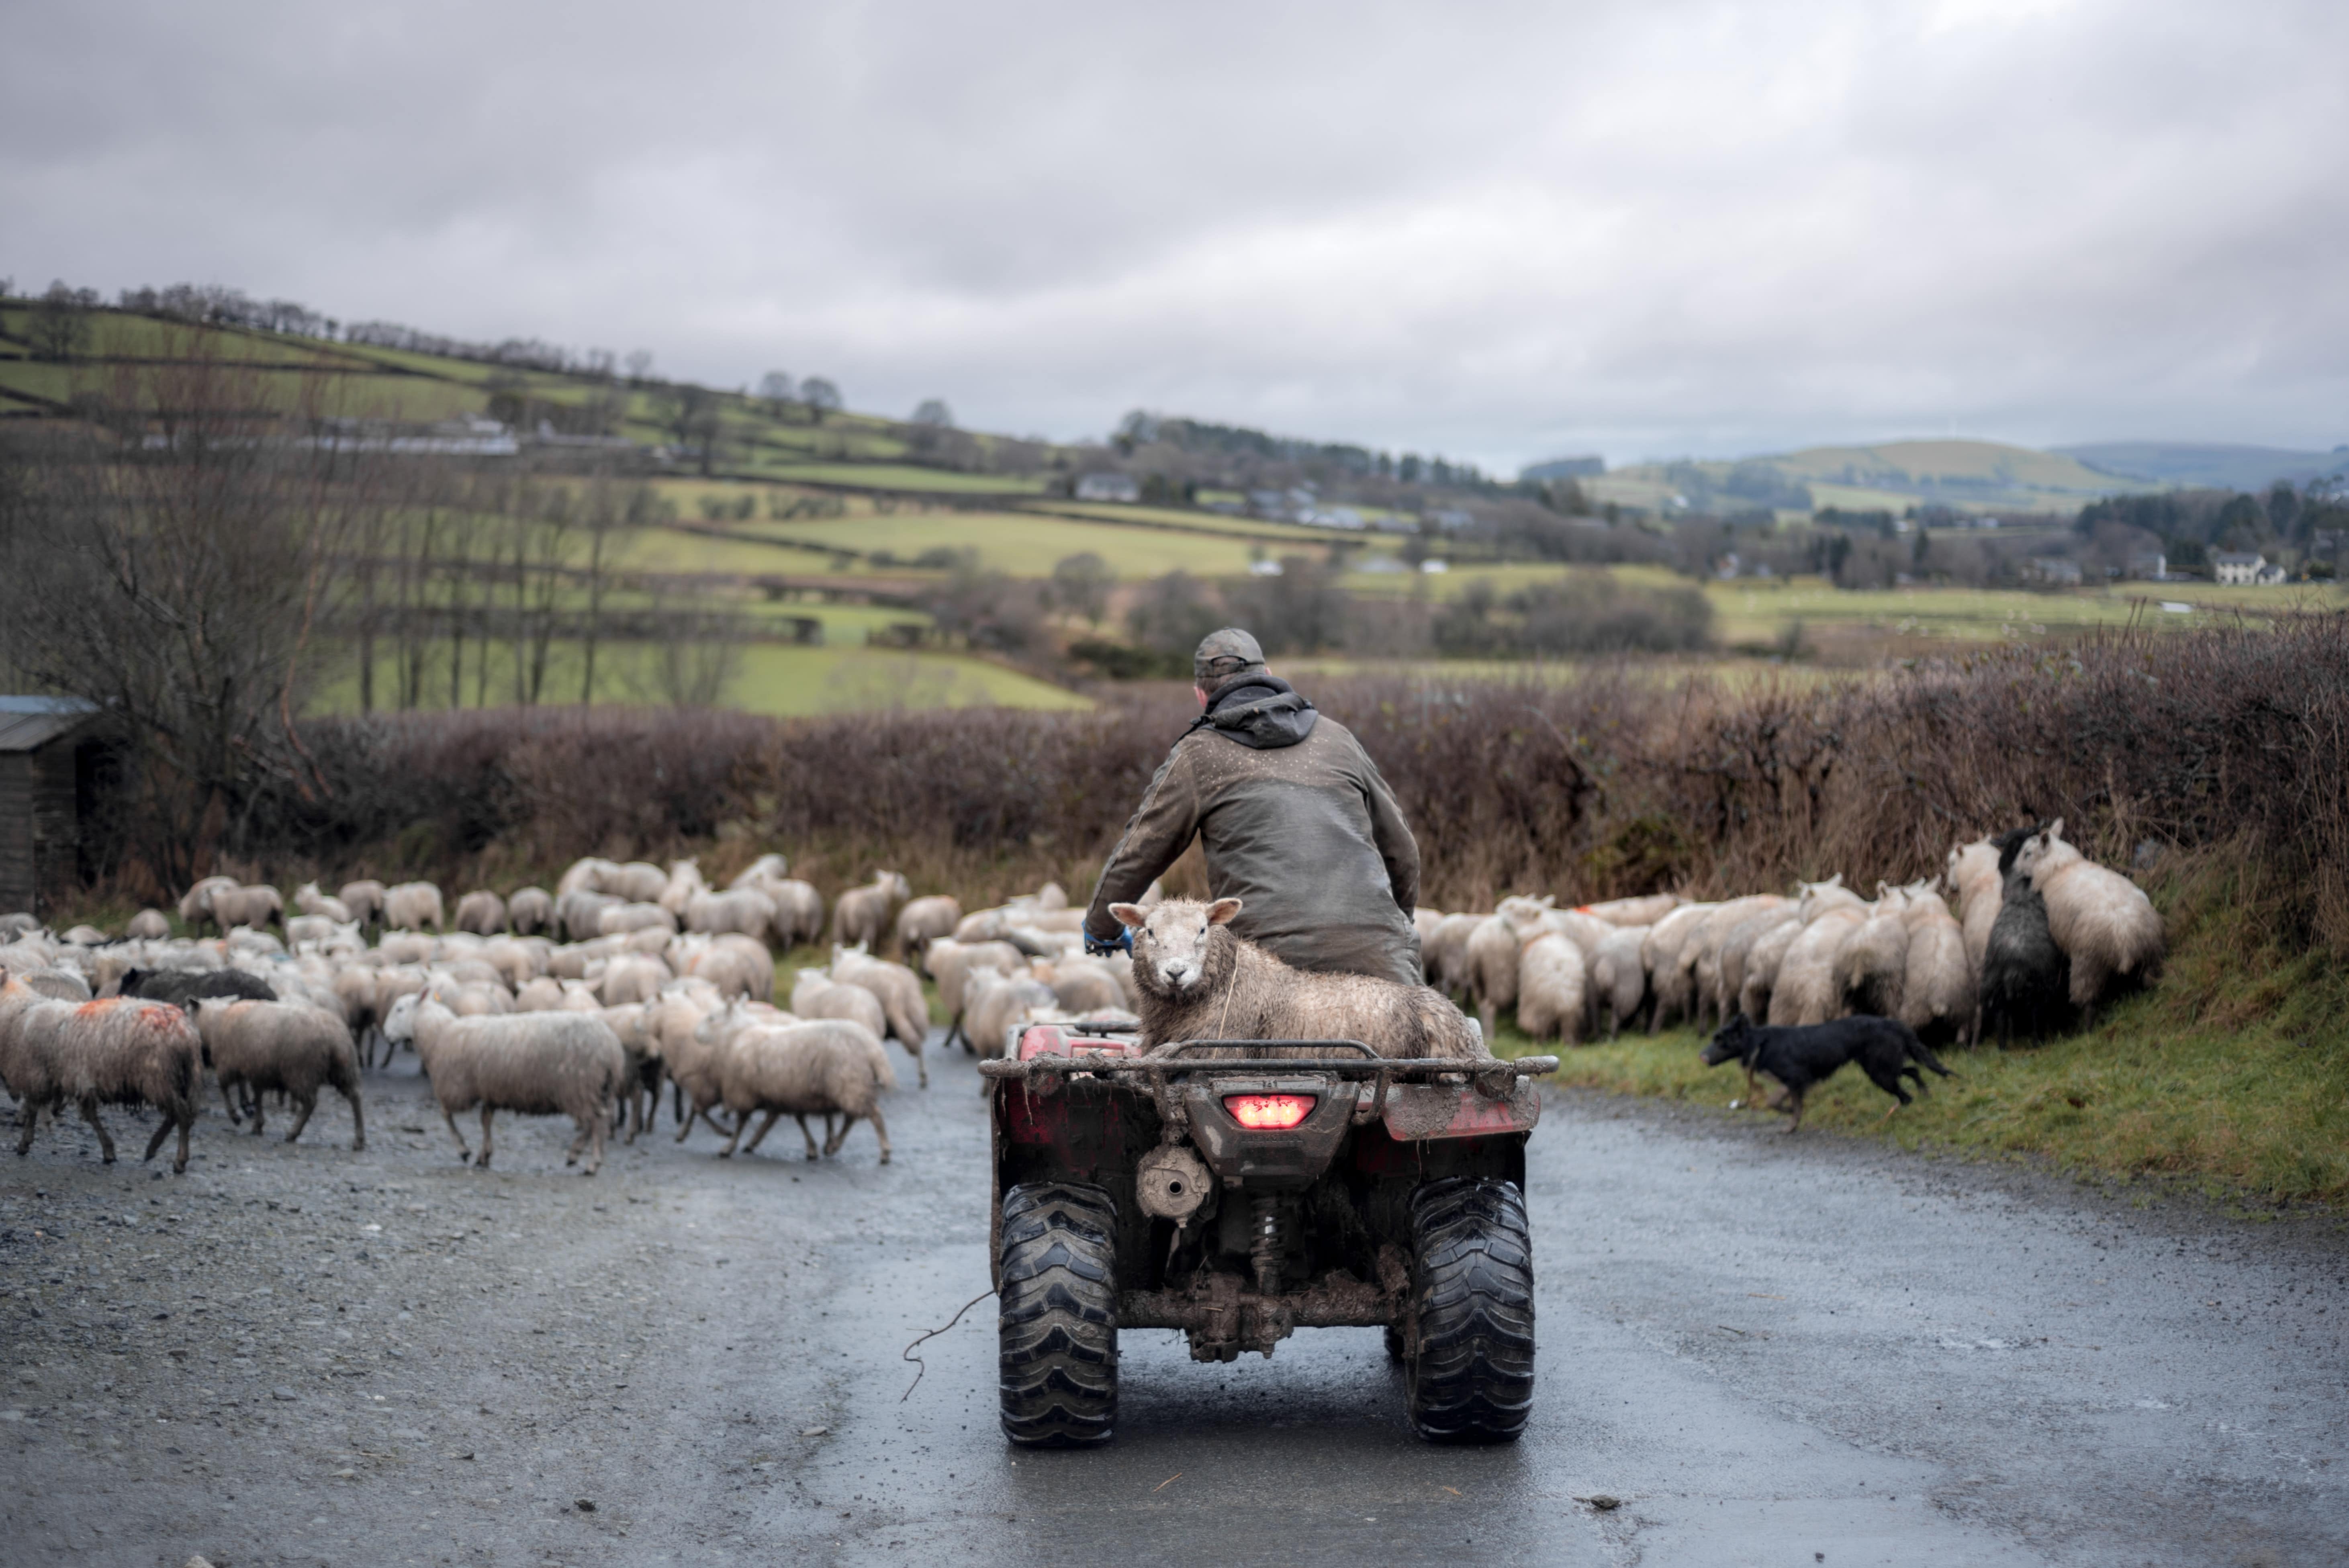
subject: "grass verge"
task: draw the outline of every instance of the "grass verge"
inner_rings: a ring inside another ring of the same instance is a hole
[[[2158,986],[2110,1006],[2095,1027],[2033,1047],[1941,1051],[1955,1078],[1931,1078],[1932,1093],[1888,1119],[1889,1099],[1855,1068],[1846,1068],[1809,1098],[1805,1129],[1885,1138],[1903,1147],[2041,1157],[2075,1174],[2181,1181],[2212,1196],[2257,1204],[2349,1202],[2349,975],[2306,951],[2294,952],[2266,915],[2271,902],[2242,867],[2212,860],[2153,889],[2172,932],[2173,950]],[[1725,1105],[1744,1095],[1740,1069],[1701,1065],[1702,1036],[1685,1029],[1560,1050],[1558,1082],[1615,1092]],[[1526,1055],[1537,1047],[1505,1021],[1495,1047],[1502,1055]]]

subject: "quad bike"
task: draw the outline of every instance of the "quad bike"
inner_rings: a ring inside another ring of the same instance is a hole
[[[1381,1326],[1405,1375],[1410,1418],[1422,1437],[1444,1442],[1515,1439],[1529,1415],[1534,1373],[1533,1275],[1524,1196],[1525,1144],[1540,1111],[1531,1076],[1555,1071],[1556,1057],[1484,1061],[1381,1059],[1360,1041],[1213,1040],[1173,1043],[1150,1051],[1115,1031],[1042,1024],[1013,1027],[1005,1059],[985,1062],[992,1131],[994,1283],[999,1293],[1001,1423],[1016,1445],[1082,1447],[1109,1440],[1116,1420],[1119,1329],[1161,1326],[1185,1330],[1194,1359],[1221,1362],[1272,1347],[1298,1327]]]

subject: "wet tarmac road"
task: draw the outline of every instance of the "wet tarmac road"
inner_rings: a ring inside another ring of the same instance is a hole
[[[210,1113],[183,1181],[94,1163],[75,1130],[45,1130],[33,1160],[0,1165],[0,1311],[12,1382],[0,1390],[0,1562],[262,1563],[1484,1563],[1710,1564],[2307,1563],[2349,1561],[2348,1243],[2333,1220],[2256,1224],[2170,1200],[2141,1207],[2047,1177],[1774,1130],[1774,1120],[1586,1096],[1554,1096],[1530,1150],[1541,1355],[1537,1414],[1523,1442],[1496,1449],[1433,1449],[1411,1437],[1375,1331],[1301,1331],[1271,1359],[1198,1366],[1171,1331],[1124,1336],[1119,1440],[1081,1454],[1011,1451],[994,1426],[991,1299],[926,1345],[919,1385],[899,1351],[987,1285],[983,1107],[959,1055],[887,1102],[897,1162],[879,1167],[866,1130],[835,1161],[807,1167],[784,1127],[754,1161],[717,1162],[709,1133],[618,1151],[594,1181],[562,1173],[560,1125],[501,1126],[497,1170],[460,1170],[406,1063],[369,1086],[376,1145],[358,1156],[329,1108],[297,1149],[248,1141]]]

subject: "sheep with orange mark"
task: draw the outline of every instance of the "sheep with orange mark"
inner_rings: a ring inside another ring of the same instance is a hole
[[[161,1118],[142,1159],[151,1160],[175,1127],[180,1134],[173,1172],[185,1173],[201,1074],[202,1047],[193,1026],[178,1006],[118,996],[75,1005],[43,999],[13,976],[0,984],[0,1072],[20,1101],[20,1155],[29,1150],[39,1110],[58,1111],[66,1101],[74,1102],[99,1138],[104,1162],[114,1162],[114,1143],[98,1111],[108,1104],[152,1106]]]

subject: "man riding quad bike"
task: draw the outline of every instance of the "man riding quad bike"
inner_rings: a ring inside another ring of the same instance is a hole
[[[1476,1055],[1396,1058],[1354,1038],[1227,1038],[1218,1027],[1176,1038],[1046,1024],[1020,1028],[1004,1060],[982,1063],[990,1099],[1002,1425],[1014,1443],[1086,1446],[1113,1435],[1120,1327],[1182,1328],[1195,1359],[1221,1362],[1272,1347],[1299,1326],[1380,1326],[1402,1369],[1414,1428],[1435,1440],[1506,1440],[1518,1436],[1531,1408],[1534,1284],[1523,1192],[1525,1141],[1540,1111],[1528,1075],[1554,1069],[1554,1058],[1497,1063],[1454,1012]],[[1254,637],[1226,629],[1203,641],[1194,663],[1202,713],[1159,770],[1097,886],[1085,926],[1092,951],[1131,946],[1132,902],[1198,836],[1229,932],[1281,961],[1262,973],[1355,974],[1416,989],[1422,979],[1410,908],[1417,896],[1418,851],[1389,789],[1358,740],[1267,670]]]

